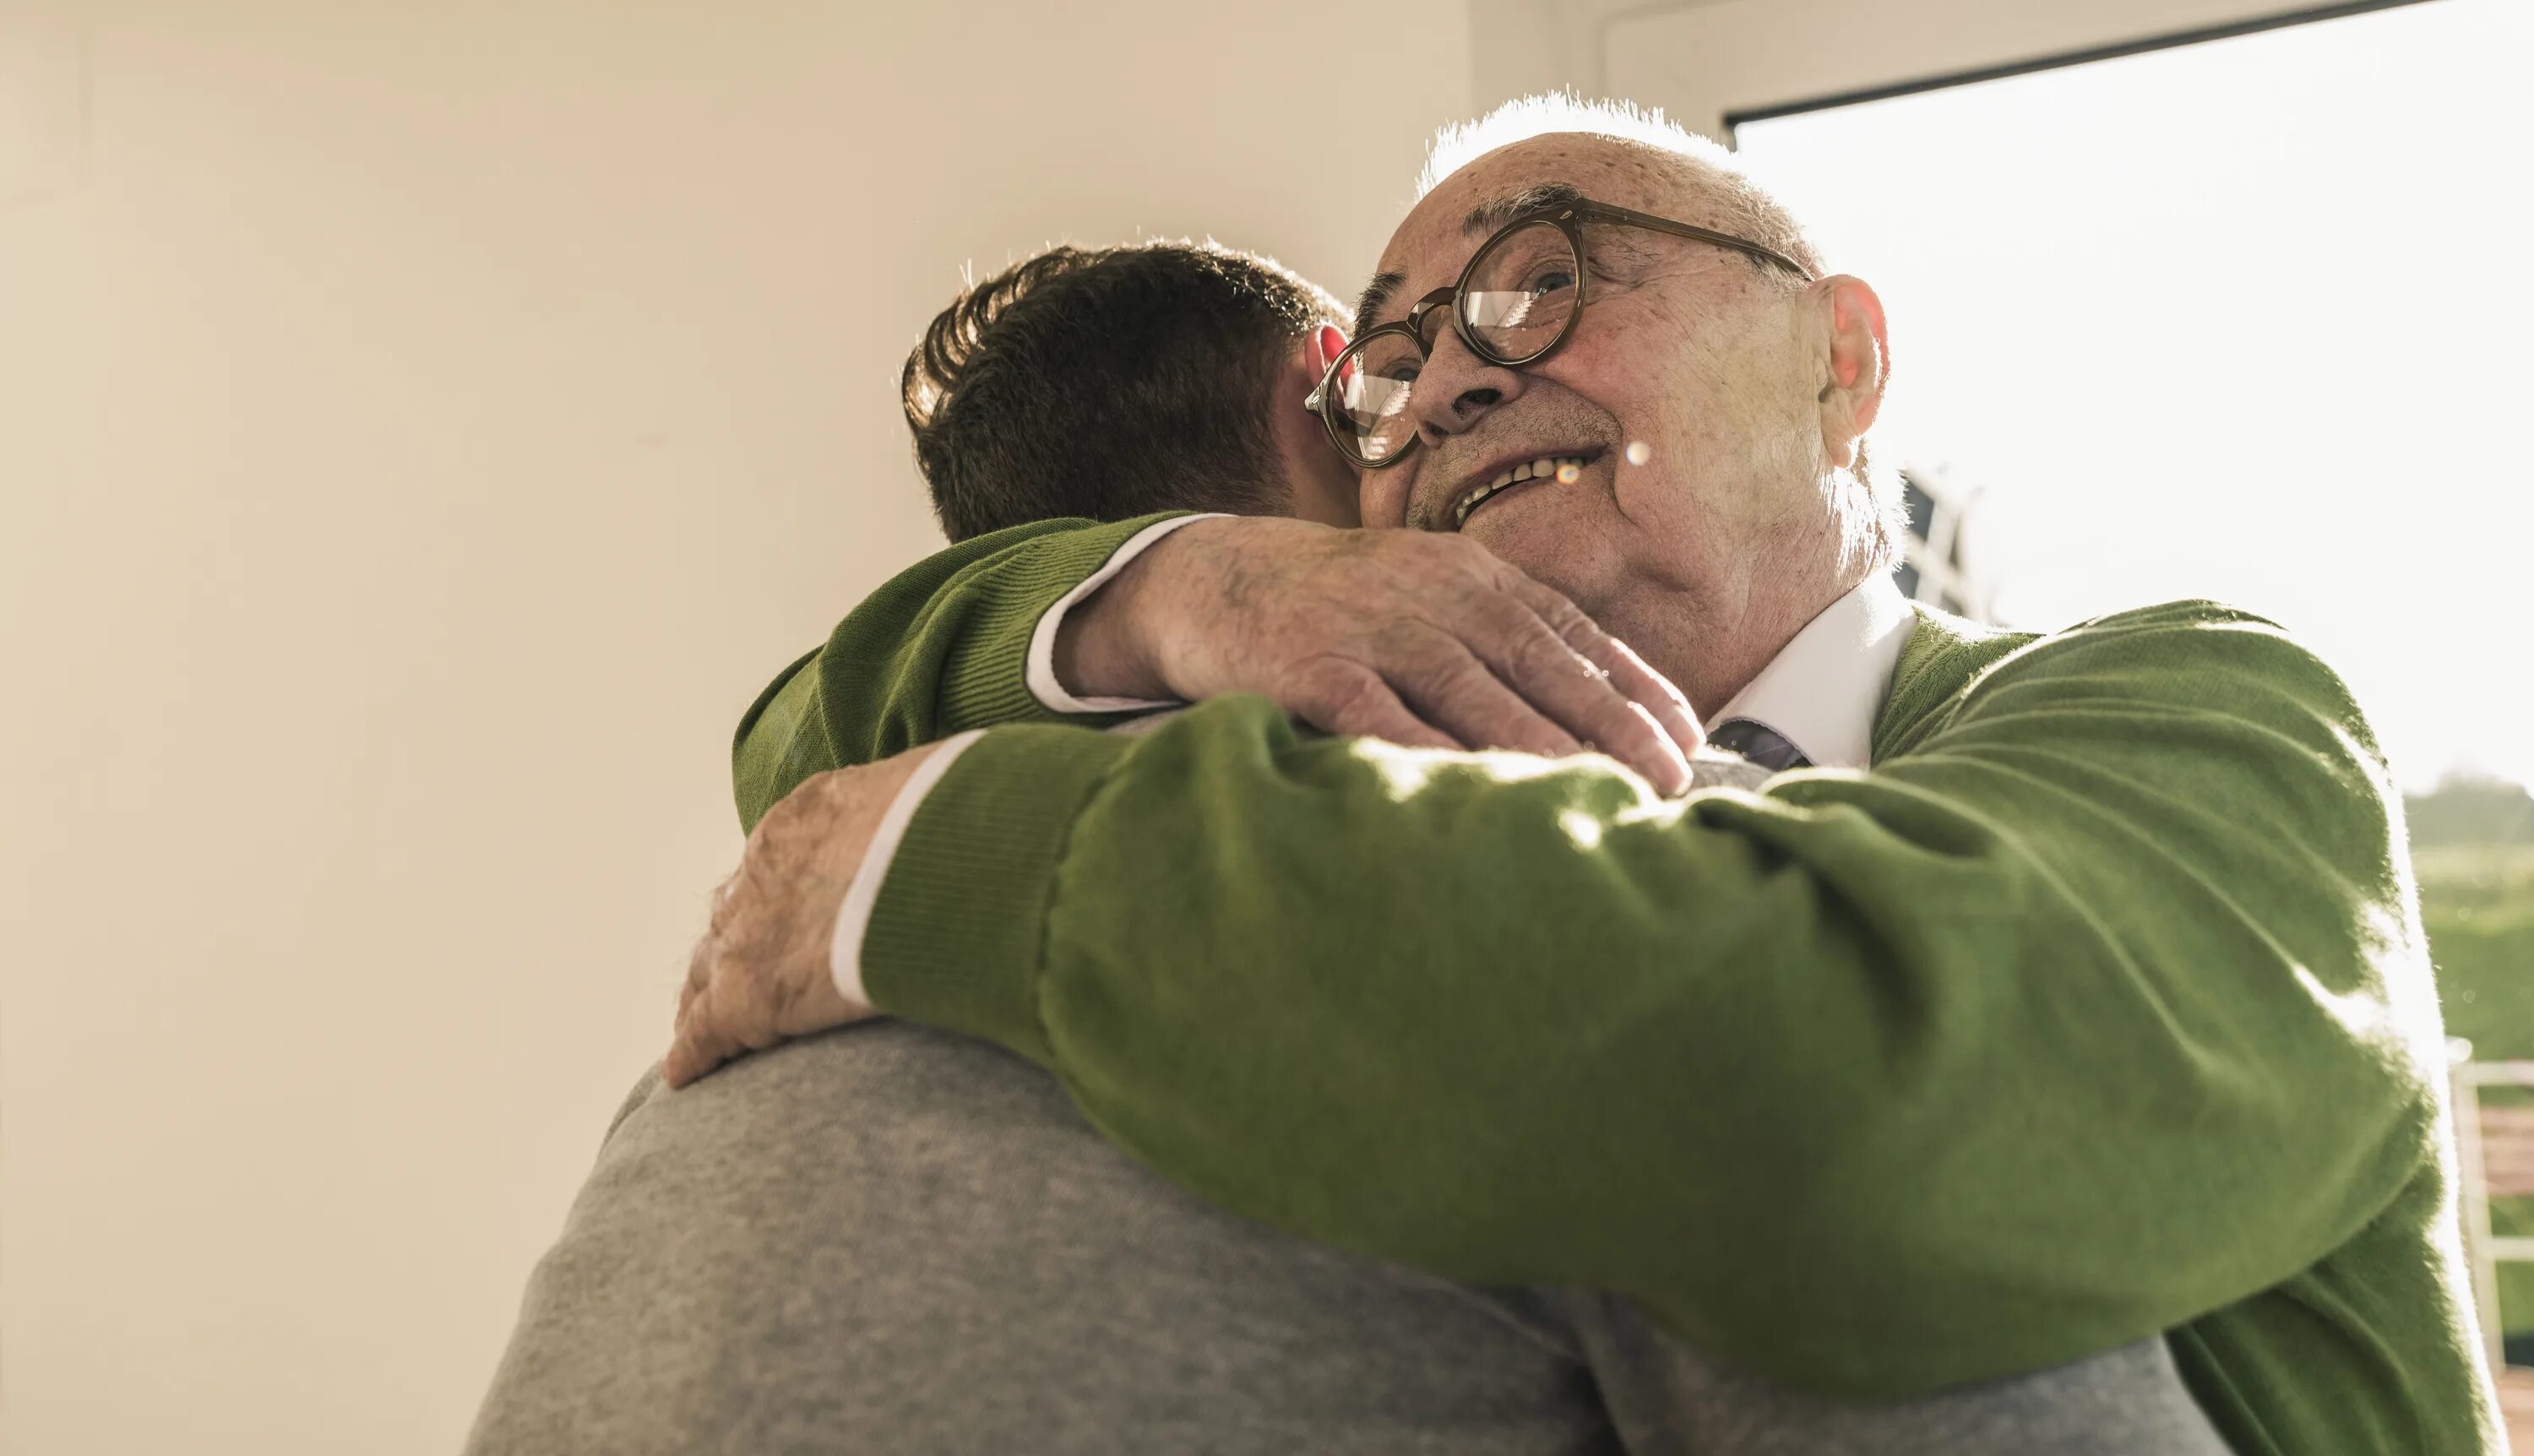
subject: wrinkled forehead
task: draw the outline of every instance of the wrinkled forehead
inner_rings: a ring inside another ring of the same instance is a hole
[[[1515,143],[1480,155],[1449,176],[1418,202],[1394,232],[1357,313],[1358,330],[1404,315],[1408,302],[1452,282],[1480,242],[1505,221],[1525,211],[1577,195],[1611,204],[1661,213],[1678,209],[1686,192],[1694,190],[1686,159],[1650,146],[1588,133],[1554,133]]]

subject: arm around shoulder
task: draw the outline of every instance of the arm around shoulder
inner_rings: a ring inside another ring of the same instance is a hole
[[[952,545],[891,578],[845,618],[824,645],[792,664],[753,704],[734,737],[733,788],[744,828],[799,784],[816,772],[869,762],[968,729],[1007,723],[1056,721],[1109,707],[1052,692],[1046,666],[1061,607],[1087,594],[1129,547],[1185,516],[1164,515],[1112,523],[1059,518],[994,532]]]
[[[1629,1295],[1711,1352],[1827,1390],[1891,1395],[2075,1357],[2164,1330],[2306,1268],[2385,1208],[2428,1157],[2436,1023],[2382,759],[2339,680],[2264,622],[2189,603],[2107,619],[2024,644],[1938,655],[1895,692],[1893,740],[1872,773],[1815,772],[1667,803],[1610,764],[1301,741],[1263,699],[1221,699],[1134,741],[1039,728],[987,734],[916,812],[864,943],[865,976],[882,1008],[996,1038],[1054,1067],[1108,1135],[1201,1193],[1280,1227],[1470,1280],[1596,1285]]]

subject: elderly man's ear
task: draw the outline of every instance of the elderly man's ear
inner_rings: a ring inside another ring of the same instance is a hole
[[[1888,379],[1888,345],[1884,313],[1878,295],[1862,279],[1840,273],[1814,283],[1809,293],[1823,324],[1822,385],[1819,394],[1819,419],[1826,455],[1833,468],[1845,468],[1854,464],[1857,441],[1873,426]]]

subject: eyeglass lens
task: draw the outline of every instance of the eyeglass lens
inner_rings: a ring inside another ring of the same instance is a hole
[[[1577,309],[1581,266],[1566,232],[1543,220],[1516,227],[1492,239],[1468,273],[1467,283],[1456,302],[1468,334],[1491,364],[1525,364],[1543,353],[1563,335]],[[1410,410],[1414,388],[1427,352],[1402,332],[1367,336],[1341,358],[1331,390],[1331,409],[1357,459],[1377,464],[1406,449],[1415,439],[1417,424]],[[1437,319],[1426,326],[1431,333],[1446,327]]]

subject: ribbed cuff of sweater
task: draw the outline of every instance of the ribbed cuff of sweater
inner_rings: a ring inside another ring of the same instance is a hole
[[[968,747],[918,806],[890,863],[860,948],[864,988],[877,1009],[998,1043],[1045,1065],[1053,1060],[1038,1009],[1038,981],[1059,868],[1076,819],[1112,766],[1135,746],[1131,739],[1065,728],[1018,726],[994,730]]]
[[[1053,645],[1065,612],[1117,574],[1141,552],[1176,529],[1210,516],[1171,513],[1045,535],[1018,544],[993,574],[994,584],[946,664],[939,699],[943,725],[951,730],[1044,720],[1051,716],[1137,711],[1170,704],[1119,698],[1075,698],[1055,681]]]

